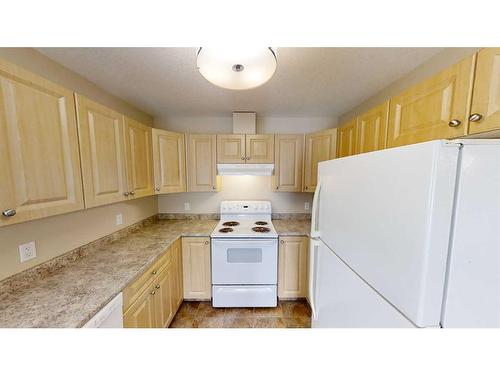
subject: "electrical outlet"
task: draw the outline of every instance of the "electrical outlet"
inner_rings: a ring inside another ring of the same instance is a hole
[[[304,208],[306,209],[304,210],[309,210],[310,208],[310,203],[309,202],[305,202]]]
[[[190,207],[190,203],[186,202],[185,204],[184,202],[184,210],[186,211],[190,211],[191,209]]]
[[[19,246],[20,261],[23,262],[27,261],[31,259],[36,258],[36,249],[35,242],[31,242],[20,245]]]
[[[116,226],[122,225],[123,223],[123,215],[121,214],[117,214],[116,217]]]

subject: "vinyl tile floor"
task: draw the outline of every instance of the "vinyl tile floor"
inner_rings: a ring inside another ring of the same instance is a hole
[[[310,328],[311,324],[311,310],[306,300],[298,300],[296,301],[280,301],[277,307],[269,308],[213,308],[211,302],[184,301],[180,307],[169,328]]]

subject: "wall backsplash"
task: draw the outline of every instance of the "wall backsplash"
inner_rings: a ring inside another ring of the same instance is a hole
[[[159,213],[215,213],[219,211],[219,205],[222,200],[271,200],[273,212],[280,213],[308,213],[311,211],[305,209],[305,203],[312,204],[313,194],[309,193],[294,193],[276,192],[272,191],[271,186],[272,176],[222,176],[222,187],[220,192],[214,193],[210,192],[204,193],[183,193],[160,195],[158,198]],[[184,208],[184,203],[189,203],[191,208],[188,212]]]

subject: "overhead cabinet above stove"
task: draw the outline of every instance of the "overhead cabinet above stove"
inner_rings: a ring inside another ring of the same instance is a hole
[[[243,164],[247,163],[252,164],[272,164],[274,161],[274,134],[222,134],[217,136],[217,162],[220,164]]]

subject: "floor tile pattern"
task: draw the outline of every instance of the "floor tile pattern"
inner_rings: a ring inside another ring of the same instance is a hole
[[[310,328],[311,322],[311,312],[308,303],[304,300],[297,301],[280,301],[277,307],[271,308],[216,308],[212,307],[211,302],[206,302],[184,301],[179,309],[169,328]]]

